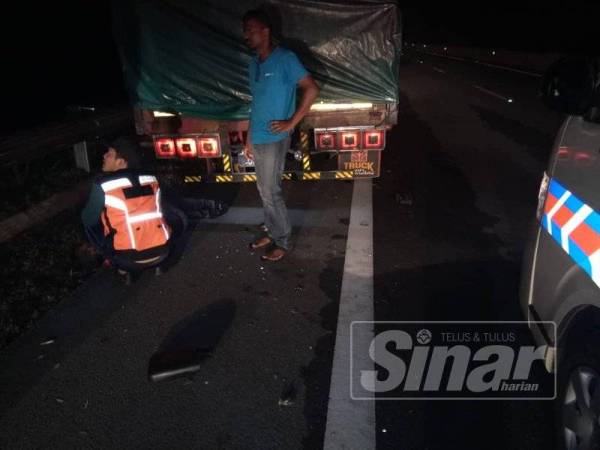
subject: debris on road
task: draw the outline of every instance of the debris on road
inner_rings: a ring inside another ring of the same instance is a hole
[[[411,194],[409,193],[396,193],[395,195],[395,199],[396,203],[406,206],[412,206],[413,204],[413,199]]]
[[[292,381],[286,385],[283,390],[278,402],[278,406],[289,406],[295,403],[297,395],[297,389],[295,385],[295,381]]]
[[[53,344],[55,341],[55,339],[53,338],[49,338],[49,339],[45,341],[40,343],[40,346],[45,346]]]

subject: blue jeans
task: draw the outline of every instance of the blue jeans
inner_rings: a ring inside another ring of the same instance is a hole
[[[265,224],[268,229],[269,236],[277,246],[288,250],[291,231],[291,225],[282,192],[282,175],[284,168],[286,155],[290,145],[290,138],[288,137],[277,142],[264,144],[254,144],[254,157],[257,180],[257,187],[262,200],[264,210]]]

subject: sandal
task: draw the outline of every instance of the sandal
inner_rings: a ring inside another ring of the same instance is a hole
[[[254,251],[268,246],[272,244],[272,239],[267,236],[264,236],[249,244],[249,249],[250,251]]]
[[[273,262],[281,260],[285,255],[287,251],[283,248],[277,246],[273,246],[270,250],[265,253],[265,255],[261,256],[261,260],[266,261],[273,261]]]

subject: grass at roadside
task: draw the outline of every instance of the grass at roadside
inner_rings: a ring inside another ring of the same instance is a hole
[[[30,327],[52,307],[70,295],[97,266],[97,262],[92,259],[85,259],[78,253],[78,248],[84,241],[83,230],[79,219],[78,210],[70,209],[60,214],[46,224],[34,228],[5,243],[0,246],[0,257],[3,263],[0,267],[0,277],[3,281],[0,287],[0,349],[5,346]]]

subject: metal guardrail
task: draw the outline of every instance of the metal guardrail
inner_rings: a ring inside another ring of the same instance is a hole
[[[0,139],[0,168],[18,164],[27,163],[49,154],[74,148],[76,164],[81,168],[89,170],[86,141],[114,135],[129,127],[133,127],[133,115],[129,107],[117,110],[109,110],[96,113],[86,113],[86,116],[66,121],[50,123],[29,130],[21,131]]]

